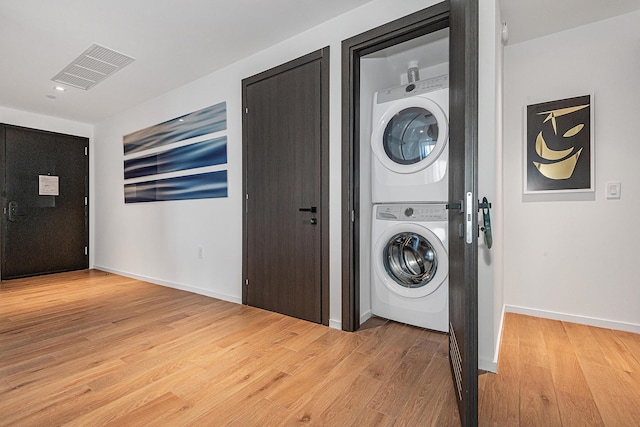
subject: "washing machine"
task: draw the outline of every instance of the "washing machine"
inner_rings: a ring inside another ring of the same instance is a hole
[[[372,314],[381,317],[416,326],[448,333],[449,316],[448,285],[448,216],[445,203],[415,204],[382,204],[373,206],[372,227],[372,258],[371,262],[372,298]]]
[[[449,95],[448,74],[376,92],[372,112],[372,133],[371,138],[372,160],[372,203],[413,202],[446,202],[448,198],[448,133]]]

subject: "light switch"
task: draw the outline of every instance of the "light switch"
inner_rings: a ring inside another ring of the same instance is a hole
[[[615,182],[607,182],[606,193],[607,200],[608,199],[620,199],[621,197],[621,182],[617,181]]]

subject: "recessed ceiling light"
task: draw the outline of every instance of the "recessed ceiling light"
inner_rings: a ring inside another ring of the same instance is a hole
[[[61,91],[61,92],[65,91],[65,88],[61,86],[54,86],[54,89],[57,91]]]

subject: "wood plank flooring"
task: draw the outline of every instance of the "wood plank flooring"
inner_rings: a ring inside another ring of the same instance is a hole
[[[357,333],[347,333],[293,318],[98,271],[83,271],[2,282],[0,286],[0,426],[278,426],[301,425],[340,426],[459,426],[460,422],[447,361],[447,335],[373,318]],[[483,426],[640,426],[640,335],[512,314],[505,315],[498,374],[482,374],[479,379],[479,424]]]
[[[484,374],[479,377],[479,425],[566,426],[640,426],[640,335],[607,329],[507,313],[504,320],[498,370],[498,374]]]
[[[97,271],[84,271],[1,282],[0,291],[0,426],[144,426],[267,426],[271,425],[374,426],[402,425],[407,426],[459,426],[455,397],[448,367],[446,335],[375,318],[356,333],[347,333],[282,315]]]

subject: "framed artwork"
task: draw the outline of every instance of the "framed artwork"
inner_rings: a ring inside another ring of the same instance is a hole
[[[525,137],[523,178],[524,194],[594,192],[594,170],[593,109],[593,95],[575,97],[525,106]]]
[[[155,202],[228,197],[227,172],[227,136],[221,133],[227,131],[227,113],[226,102],[222,102],[123,136],[124,166],[124,203]]]

